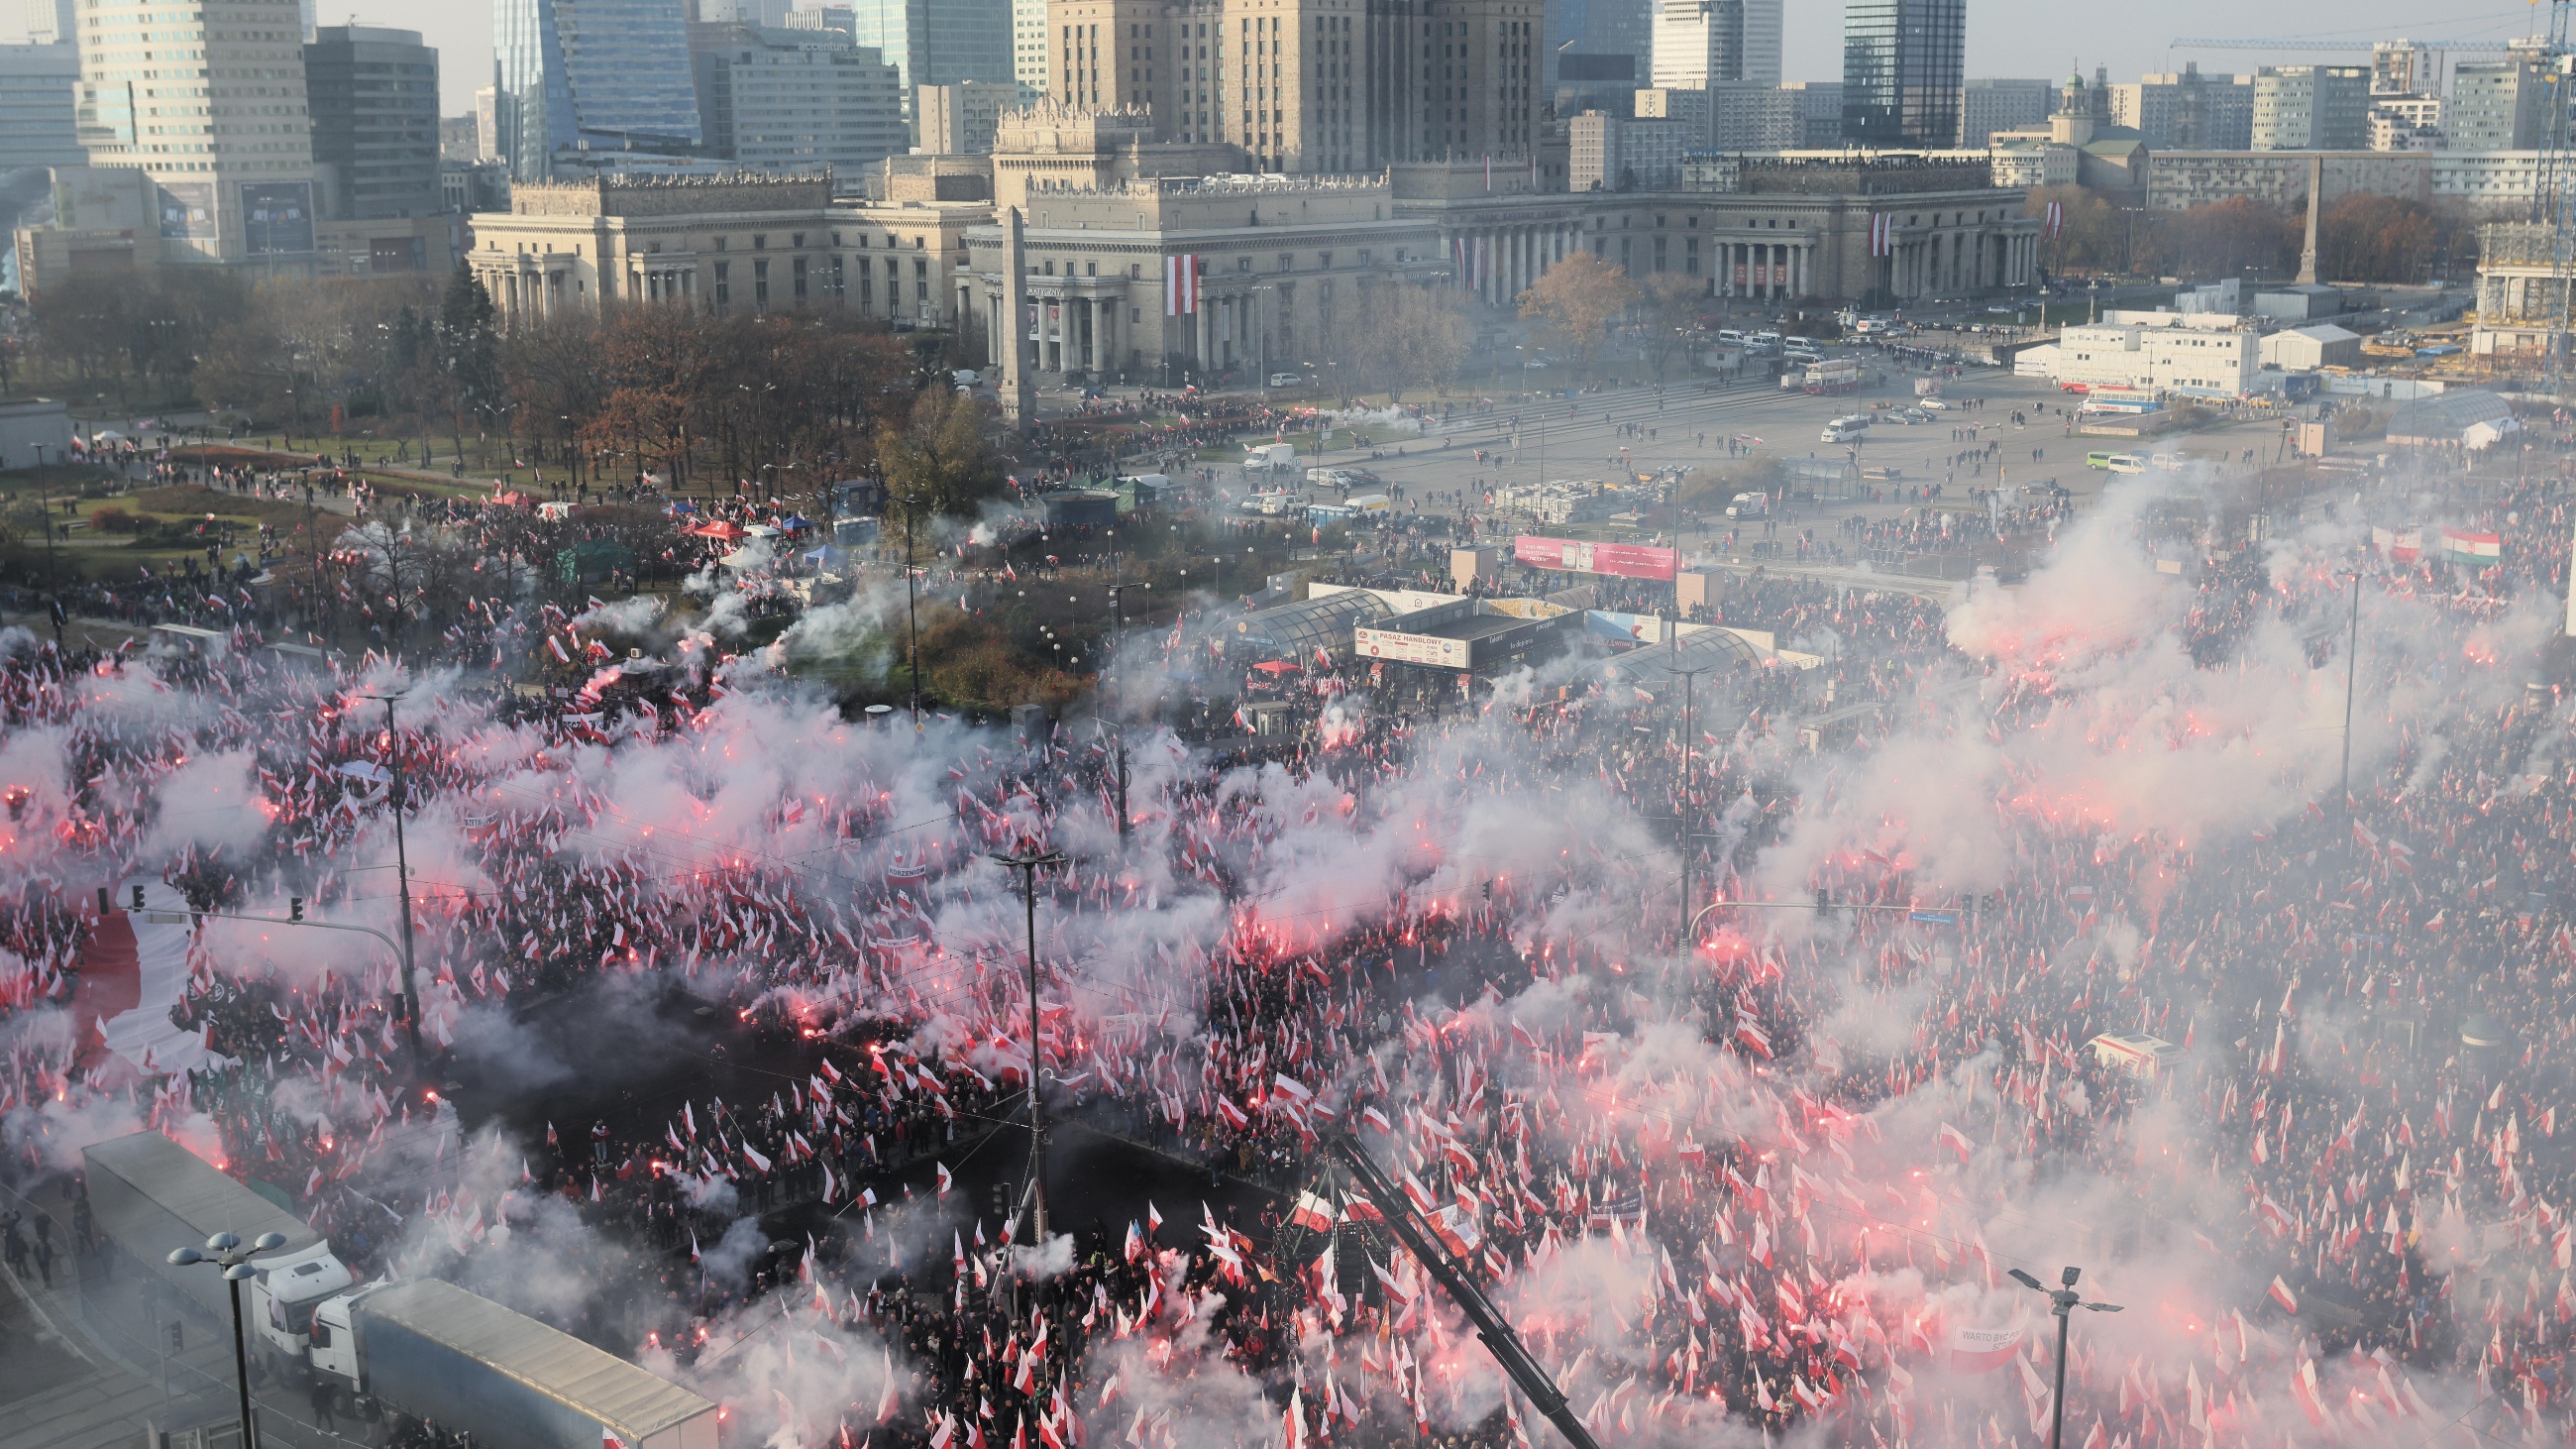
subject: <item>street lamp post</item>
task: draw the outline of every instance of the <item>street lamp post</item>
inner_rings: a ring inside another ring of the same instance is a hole
[[[241,1302],[241,1284],[257,1277],[258,1270],[248,1262],[253,1253],[274,1251],[285,1246],[287,1238],[275,1232],[263,1234],[246,1246],[238,1235],[226,1232],[208,1238],[205,1250],[183,1247],[172,1251],[166,1260],[177,1267],[207,1264],[219,1267],[227,1284],[231,1310],[241,1436],[244,1449],[256,1449],[257,1441],[251,1406],[245,1334]]]
[[[397,868],[400,909],[403,991],[406,1003],[406,1040],[416,1066],[422,1063],[420,1012],[414,973],[414,934],[403,821],[404,789],[399,760],[399,742],[393,706],[400,695],[360,696],[386,704],[388,724],[387,752],[389,775],[388,801],[391,810],[397,847]]]
[[[1129,758],[1124,739],[1124,676],[1122,670],[1117,679],[1119,716],[1115,757],[1117,799],[1119,814],[1117,825],[1118,834],[1123,841],[1130,833],[1129,786]],[[1150,589],[1150,581],[1120,582],[1113,582],[1108,591],[1113,601],[1113,621],[1107,668],[1120,668],[1118,649],[1123,637],[1124,594],[1127,590],[1141,588]],[[1116,572],[1116,555],[1113,549],[1113,576]]]
[[[2347,690],[2342,733],[2341,768],[2341,810],[2346,827],[2347,849],[2352,847],[2351,826],[2354,810],[2350,781],[2351,736],[2357,668],[2358,608],[2360,575],[2357,570],[2345,570],[2345,575],[2351,582],[2347,653]]]
[[[1677,807],[1680,815],[1678,841],[1681,863],[1681,907],[1683,922],[1681,945],[1684,954],[1689,953],[1693,916],[1691,904],[1692,752],[1693,697],[1696,678],[1704,669],[1671,670],[1683,683],[1681,790]]]
[[[2030,1273],[2018,1268],[2009,1270],[2009,1275],[2023,1285],[2048,1297],[2058,1323],[2050,1440],[2050,1449],[2060,1449],[2063,1424],[2063,1392],[2071,1311],[2078,1306],[2094,1312],[2121,1312],[2121,1305],[2085,1301],[2073,1290],[2081,1269],[2068,1265],[2062,1271],[2062,1288],[2051,1291]]]
[[[1039,867],[1063,864],[1066,858],[1058,850],[1017,856],[996,854],[991,857],[1003,866],[1020,873],[1025,912],[1027,950],[1026,971],[1030,1041],[1028,1079],[1031,1136],[1030,1197],[1032,1204],[1032,1242],[1043,1249],[1047,1235],[1047,1210],[1045,1190],[1045,1124],[1040,1083],[1041,1056],[1039,991],[1034,932],[1034,874]]]

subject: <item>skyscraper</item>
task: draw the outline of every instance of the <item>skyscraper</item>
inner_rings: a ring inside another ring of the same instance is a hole
[[[847,174],[909,147],[895,71],[872,49],[850,45],[837,31],[703,23],[692,26],[690,35],[708,151],[754,169],[775,172],[810,171],[830,167]]]
[[[442,212],[438,58],[418,32],[374,27],[319,27],[304,52],[321,214],[333,219],[428,217]]]
[[[49,44],[77,41],[76,0],[25,0],[25,18],[29,42],[35,44]]]
[[[1652,20],[1651,81],[1654,87],[1705,89],[1732,83],[1771,87],[1781,80],[1782,0],[1657,0]]]
[[[311,257],[315,249],[314,166],[297,0],[222,0],[222,21],[210,14],[218,0],[95,0],[82,18],[97,22],[82,31],[78,135],[94,166],[142,170],[151,180],[165,258],[227,262]],[[195,58],[188,68],[173,69],[153,57],[183,47]]]
[[[503,155],[516,179],[534,180],[581,168],[583,152],[689,155],[703,141],[681,0],[495,0],[496,80],[505,105]]]
[[[1538,0],[1382,0],[1366,8],[1334,0],[1054,0],[1050,17],[1052,95],[1069,106],[1151,108],[1153,127],[1162,140],[1239,146],[1266,172],[1371,171],[1400,161],[1491,161],[1522,170],[1539,146],[1544,5]]]
[[[1011,0],[853,0],[857,44],[879,49],[885,61],[897,66],[908,102],[917,86],[949,84],[964,81],[1015,81],[1019,75],[1014,59],[1014,15]]]
[[[1851,145],[1891,147],[1948,147],[1958,136],[1964,69],[1964,0],[1845,0],[1844,135]]]

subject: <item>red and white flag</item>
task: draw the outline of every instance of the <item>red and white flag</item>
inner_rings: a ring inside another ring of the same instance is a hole
[[[1311,1192],[1300,1192],[1289,1220],[1294,1224],[1313,1232],[1328,1232],[1333,1225],[1334,1215],[1331,1205]]]
[[[2267,1295],[2282,1307],[2285,1312],[2295,1315],[2299,1312],[2298,1300],[2294,1292],[2277,1274],[2267,1290]]]
[[[1193,254],[1166,257],[1165,291],[1167,316],[1192,315],[1198,313],[1201,297],[1201,259]]]
[[[1955,1152],[1964,1166],[1970,1161],[1973,1145],[1970,1140],[1962,1131],[1945,1122],[1940,1125],[1937,1136],[1938,1144]]]

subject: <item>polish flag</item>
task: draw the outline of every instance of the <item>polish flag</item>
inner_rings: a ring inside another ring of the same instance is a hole
[[[937,1198],[943,1200],[951,1192],[953,1181],[950,1170],[942,1163],[935,1163],[937,1178]]]
[[[2317,1382],[2313,1362],[2303,1359],[2291,1382],[2292,1396],[2313,1427],[2324,1428],[2327,1422],[2327,1409],[2322,1399]],[[2279,1279],[2275,1279],[2275,1295],[2280,1296]]]
[[[1167,316],[1193,315],[1198,312],[1201,298],[1201,259],[1193,254],[1166,257],[1165,295]]]
[[[1362,1123],[1371,1127],[1383,1134],[1393,1135],[1393,1128],[1389,1119],[1374,1105],[1362,1109],[1359,1115]]]
[[[2267,1295],[2287,1313],[2295,1315],[2300,1311],[2295,1292],[2276,1274],[2267,1291]]]
[[[1937,1136],[1938,1144],[1955,1152],[1964,1166],[1971,1158],[1973,1146],[1969,1138],[1957,1128],[1945,1122],[1940,1125]]]
[[[1315,1232],[1328,1232],[1333,1225],[1334,1215],[1330,1204],[1310,1192],[1300,1192],[1289,1219],[1293,1224]]]
[[[1953,1374],[1981,1374],[1998,1370],[2013,1360],[2023,1345],[2025,1334],[2023,1325],[2017,1322],[2004,1328],[1960,1328],[1953,1331],[1945,1365]]]

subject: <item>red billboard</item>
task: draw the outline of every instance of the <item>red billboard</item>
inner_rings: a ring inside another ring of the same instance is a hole
[[[1676,577],[1680,551],[1671,548],[1558,539],[1519,535],[1515,541],[1515,559],[1522,566],[1670,582]]]

